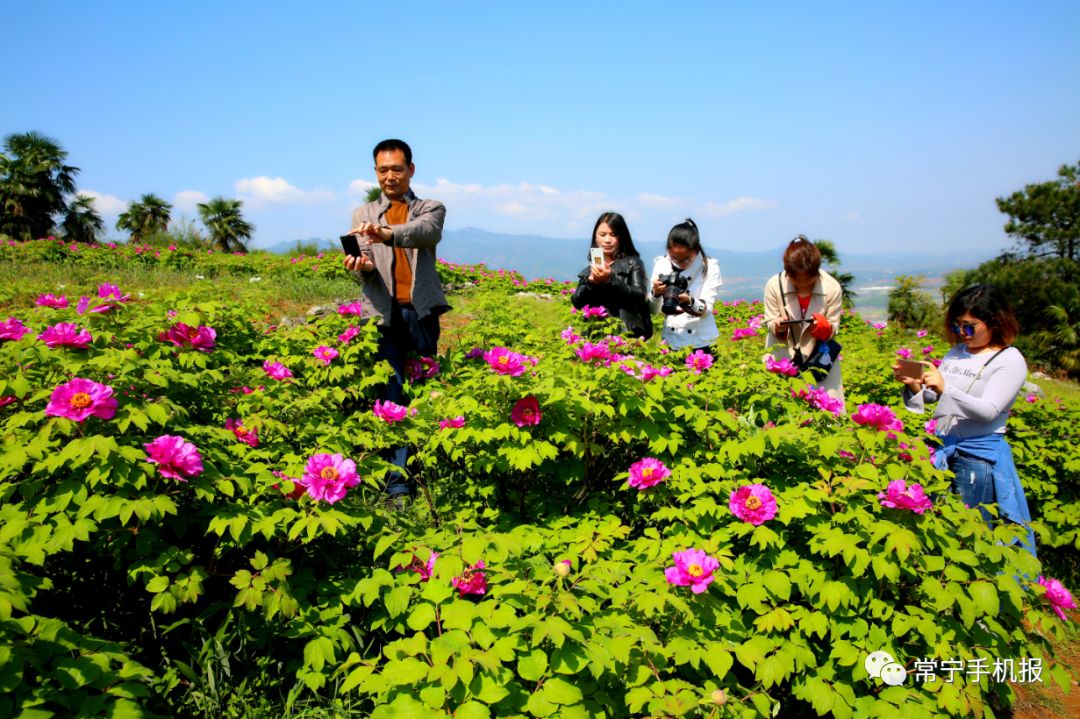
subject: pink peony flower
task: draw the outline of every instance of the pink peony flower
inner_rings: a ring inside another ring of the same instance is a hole
[[[453,586],[459,590],[459,596],[463,597],[467,595],[485,595],[487,588],[486,576],[482,570],[486,568],[483,560],[481,560],[471,567],[466,569],[460,577],[455,577],[452,581]]]
[[[748,322],[748,328],[753,329],[756,333],[762,326],[764,318],[764,314],[758,314],[751,317]]]
[[[806,400],[809,405],[814,408],[829,412],[838,417],[841,416],[844,410],[844,402],[829,395],[826,390],[818,388],[808,388],[802,389],[797,392],[793,391],[793,396]]]
[[[98,297],[104,299],[109,298],[117,300],[119,302],[127,302],[130,298],[130,294],[126,295],[122,294],[119,288],[116,284],[108,283],[104,283],[98,287]]]
[[[453,428],[460,428],[464,426],[465,422],[464,415],[440,420],[439,425],[441,430]]]
[[[934,349],[933,345],[929,345],[921,348],[921,351],[924,356],[932,353]]]
[[[13,317],[9,317],[8,319],[0,323],[0,340],[12,340],[17,341],[30,332],[30,329],[24,325],[21,321]]]
[[[245,428],[241,420],[231,418],[226,420],[225,429],[232,431],[238,440],[254,448],[258,446],[259,442],[257,434],[257,429],[250,429]]]
[[[422,358],[408,360],[405,367],[407,376],[410,382],[415,382],[422,379],[428,379],[437,375],[440,370],[440,366],[434,358],[428,357],[420,357]]]
[[[729,501],[729,506],[732,512],[740,519],[756,526],[774,518],[777,513],[777,503],[770,490],[764,484],[753,484],[740,487],[731,493]]]
[[[466,353],[465,358],[467,360],[471,360],[483,358],[485,357],[485,353],[483,349],[479,347],[473,347]]]
[[[518,376],[524,373],[526,367],[526,363],[530,358],[502,347],[496,347],[484,353],[483,357],[491,369],[500,375]]]
[[[660,483],[671,474],[670,470],[658,459],[647,457],[631,465],[629,469],[629,486],[639,490],[646,489]]]
[[[325,345],[321,345],[313,351],[313,356],[321,361],[326,365],[328,365],[340,354],[337,350]]]
[[[342,333],[338,337],[339,342],[346,344],[348,343],[359,334],[360,330],[359,326],[354,325],[349,327]]]
[[[798,368],[793,364],[789,358],[783,357],[778,360],[771,354],[766,356],[765,361],[765,366],[768,371],[774,373],[793,377],[799,374]]]
[[[542,415],[537,399],[531,395],[517,401],[511,411],[511,419],[513,423],[519,427],[539,425]]]
[[[859,406],[852,418],[857,424],[869,426],[878,431],[885,431],[894,432],[903,431],[904,425],[896,416],[895,412],[890,408],[882,405],[874,404],[865,404]]]
[[[72,380],[55,388],[45,411],[46,416],[64,417],[80,423],[91,415],[107,420],[114,418],[117,407],[117,400],[112,396],[113,388],[82,378],[73,378]]]
[[[5,395],[0,397],[0,408],[2,408],[17,401],[17,397],[13,395]]]
[[[216,332],[213,328],[203,325],[196,328],[177,321],[167,332],[160,334],[159,339],[163,341],[168,341],[179,347],[186,347],[205,352],[210,352],[216,345]]]
[[[348,488],[356,486],[360,480],[353,460],[343,458],[341,454],[320,453],[310,457],[305,467],[304,476],[299,480],[304,486],[311,497],[316,500],[323,500],[332,504],[345,497]]]
[[[856,460],[856,456],[851,452],[846,450],[838,450],[838,454],[840,457],[850,461]]]
[[[307,493],[306,487],[297,479],[289,476],[278,470],[273,470],[272,474],[282,480],[293,483],[293,490],[286,492],[284,488],[276,482],[273,487],[280,490],[288,499],[298,500]]]
[[[927,433],[931,435],[935,435],[938,422],[936,418],[932,418],[924,424],[924,429]]]
[[[187,478],[197,476],[204,471],[200,454],[196,446],[179,436],[165,435],[143,445],[148,455],[148,462],[158,465],[158,469],[162,476],[186,482]]]
[[[583,339],[581,336],[576,334],[572,326],[569,326],[560,333],[560,337],[569,345],[575,345]]]
[[[357,301],[339,306],[338,311],[339,315],[346,316],[362,316],[363,311],[361,302]]]
[[[875,330],[883,330],[887,327],[885,323],[882,323],[878,322],[880,323],[873,323],[872,326]]]
[[[1029,394],[1025,397],[1025,401],[1030,404],[1036,403],[1039,399],[1038,396],[1032,393],[1033,394]]]
[[[703,371],[709,369],[713,364],[713,357],[709,354],[700,350],[696,350],[686,358],[685,364],[687,368],[694,373],[699,374]]]
[[[433,573],[434,567],[439,554],[438,552],[432,552],[426,562],[423,562],[414,554],[409,565],[405,566],[397,566],[396,571],[400,572],[408,570],[415,571],[420,577],[422,582],[429,581]]]
[[[293,376],[292,372],[280,362],[272,362],[268,360],[263,362],[263,369],[271,378],[279,381],[284,380]]]
[[[408,408],[389,401],[376,400],[373,409],[375,416],[389,423],[393,423],[402,421],[408,416]]]
[[[593,307],[586,305],[581,310],[583,317],[588,319],[595,318],[603,318],[608,316],[608,312],[603,306]]]
[[[611,358],[611,353],[607,344],[585,342],[576,352],[577,357],[584,362],[589,363],[596,361],[604,361]]]
[[[732,336],[732,341],[737,341],[756,336],[755,330],[748,328],[740,328],[735,329]]]
[[[904,359],[910,360],[912,357],[912,349],[904,347],[896,350],[895,354]]]
[[[58,323],[48,328],[38,335],[38,339],[45,343],[49,348],[67,347],[78,349],[86,349],[93,340],[92,335],[86,330],[80,328],[73,323]]]
[[[689,549],[681,552],[677,551],[672,554],[676,565],[665,569],[665,577],[669,583],[678,586],[690,586],[693,593],[698,594],[705,592],[708,586],[714,579],[713,572],[720,567],[718,560],[708,555],[703,550]]]
[[[62,295],[59,297],[54,296],[51,292],[46,294],[42,294],[35,300],[35,305],[62,309],[68,307],[69,303],[66,295]]]
[[[929,333],[926,329],[921,329],[916,332],[916,337],[918,338],[922,338],[926,337]]]
[[[1064,621],[1069,621],[1063,610],[1068,609],[1076,609],[1077,607],[1071,593],[1063,586],[1061,582],[1055,579],[1046,579],[1040,575],[1038,583],[1046,589],[1045,597],[1050,604],[1057,615]]]
[[[889,483],[886,491],[878,494],[881,506],[893,508],[910,510],[921,515],[924,511],[933,507],[931,500],[926,496],[920,484],[913,484],[908,486],[905,480],[898,479]]]

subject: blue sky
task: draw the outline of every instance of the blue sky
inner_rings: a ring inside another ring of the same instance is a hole
[[[476,227],[502,232],[585,239],[599,211],[623,211],[636,238],[659,239],[686,215],[698,220],[707,247],[749,251],[778,247],[799,232],[832,239],[842,252],[963,251],[980,260],[1011,246],[993,200],[1080,160],[1080,4],[1074,2],[740,3],[408,3],[257,3],[36,2],[11,3],[5,12],[0,135],[35,130],[58,139],[110,225],[128,201],[150,191],[175,203],[174,216],[196,217],[192,204],[214,194],[241,198],[258,247],[298,238],[335,236],[348,229],[350,210],[373,178],[370,147],[385,136],[403,137],[415,150],[417,192],[447,203],[447,228]]]

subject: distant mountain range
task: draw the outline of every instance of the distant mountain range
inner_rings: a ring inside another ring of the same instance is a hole
[[[531,235],[514,235],[491,232],[476,228],[445,230],[438,249],[439,256],[448,261],[466,264],[484,263],[491,269],[515,269],[531,279],[550,277],[560,280],[572,280],[587,263],[588,240],[570,240]],[[991,255],[976,257],[960,254],[931,256],[913,253],[859,254],[841,253],[842,270],[854,275],[859,307],[881,304],[871,298],[881,296],[897,275],[925,275],[929,286],[939,285],[944,275],[954,270],[976,266]],[[765,283],[781,269],[782,246],[760,251],[711,250],[706,246],[709,257],[719,262],[723,281],[722,295],[725,299],[761,297]],[[665,251],[662,241],[635,242],[647,268],[651,269],[652,259]],[[338,249],[338,241],[312,238],[302,242],[315,244],[321,249]],[[296,246],[295,242],[281,243],[268,248],[269,252],[284,253]]]

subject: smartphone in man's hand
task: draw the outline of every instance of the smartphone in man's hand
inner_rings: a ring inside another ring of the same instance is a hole
[[[361,253],[358,240],[356,236],[351,234],[347,234],[339,237],[341,245],[345,254],[355,257],[360,257]]]

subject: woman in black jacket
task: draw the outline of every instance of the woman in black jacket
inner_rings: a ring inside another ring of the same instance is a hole
[[[621,318],[628,334],[635,337],[651,338],[653,331],[651,317],[646,299],[647,277],[644,265],[635,248],[624,218],[617,213],[610,212],[600,215],[593,230],[591,248],[599,248],[603,253],[603,263],[590,261],[589,265],[579,273],[579,284],[572,297],[572,305],[579,309],[585,306],[603,306],[611,316]]]

